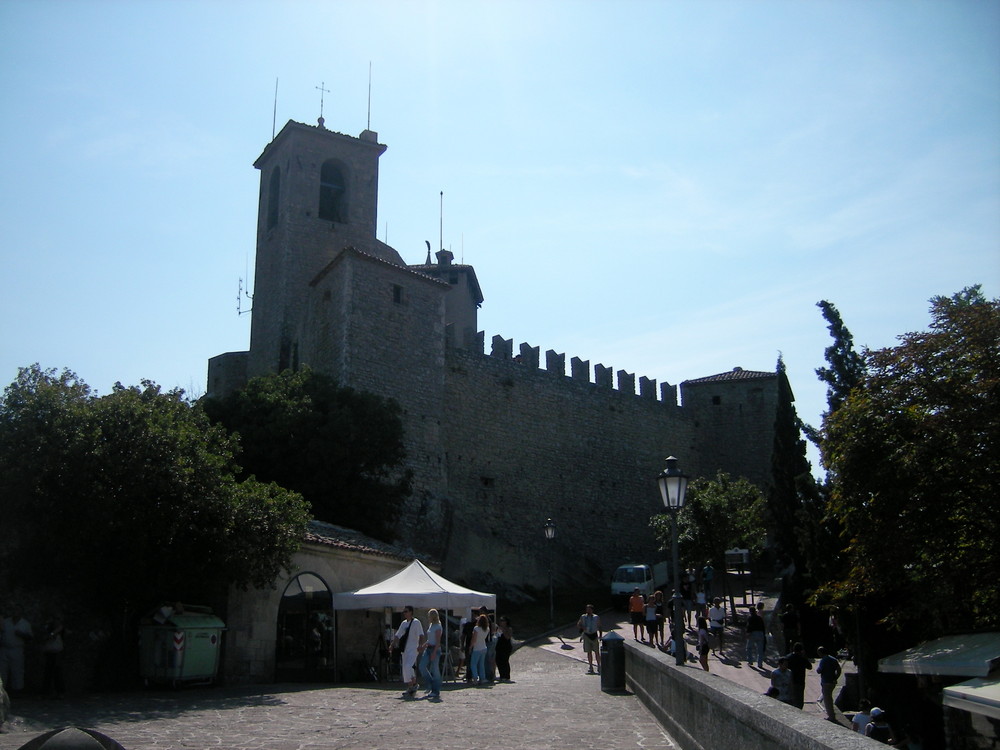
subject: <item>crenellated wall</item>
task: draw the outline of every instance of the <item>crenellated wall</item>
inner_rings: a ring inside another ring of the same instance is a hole
[[[634,374],[598,364],[591,370],[589,362],[573,356],[569,376],[565,370],[565,355],[548,350],[542,367],[538,348],[522,342],[515,355],[513,341],[494,335],[489,355],[479,347],[445,351],[440,465],[443,485],[417,488],[405,521],[403,542],[441,557],[447,575],[481,586],[485,580],[501,591],[526,585],[545,588],[550,556],[557,581],[599,584],[623,561],[654,561],[661,557],[648,524],[650,516],[663,511],[655,479],[669,454],[681,457],[684,470],[693,476],[712,475],[719,469],[767,480],[751,463],[762,461],[765,471],[769,466],[773,419],[762,412],[776,397],[776,376],[770,373],[743,384],[716,382],[696,386],[691,405],[677,406],[677,387],[663,382],[658,399],[656,381],[642,376],[637,394]],[[726,406],[737,407],[738,415],[705,412],[698,389],[723,393]],[[722,440],[720,423],[734,418],[742,424],[740,440]],[[546,543],[541,528],[550,516],[558,523],[556,540]],[[435,457],[414,456],[417,464]]]

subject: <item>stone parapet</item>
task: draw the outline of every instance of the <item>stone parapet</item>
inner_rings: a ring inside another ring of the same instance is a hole
[[[696,667],[676,666],[673,657],[645,646],[625,641],[626,684],[654,715],[683,750],[851,750],[882,747],[881,744],[812,715]]]

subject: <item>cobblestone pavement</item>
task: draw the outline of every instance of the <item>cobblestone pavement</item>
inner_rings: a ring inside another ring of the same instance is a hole
[[[28,699],[14,703],[12,721],[0,736],[0,750],[14,750],[41,733],[64,726],[78,726],[100,730],[129,750],[178,749],[267,750],[316,750],[330,748],[390,748],[450,750],[476,747],[557,749],[673,748],[677,747],[634,695],[602,692],[600,677],[586,674],[585,664],[544,647],[524,646],[511,657],[513,682],[478,688],[446,684],[440,701],[401,698],[401,685],[366,684],[320,688],[297,685],[272,685],[243,688],[203,688],[78,697],[57,700]]]

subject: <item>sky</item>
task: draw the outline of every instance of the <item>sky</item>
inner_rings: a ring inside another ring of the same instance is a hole
[[[322,105],[327,128],[356,136],[369,127],[389,149],[380,159],[378,234],[412,264],[425,261],[427,240],[474,266],[485,297],[478,323],[488,343],[495,334],[557,352],[673,384],[733,369],[772,371],[782,357],[803,419],[818,426],[827,396],[815,374],[831,341],[817,301],[836,304],[859,349],[893,346],[900,334],[929,327],[929,299],[980,283],[987,297],[1000,297],[1000,2],[972,0],[749,0],[461,2],[6,0],[0,3],[0,143],[0,381],[11,383],[20,367],[70,368],[99,393],[145,380],[203,395],[210,356],[249,348],[250,300],[237,301],[241,281],[252,292],[259,174],[251,164],[287,120],[315,124]]]

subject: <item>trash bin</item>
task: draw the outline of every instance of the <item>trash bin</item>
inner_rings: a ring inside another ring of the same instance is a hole
[[[169,606],[162,606],[143,621],[140,630],[140,675],[147,685],[156,682],[164,682],[175,686],[183,682],[196,682],[211,683],[217,676],[222,632],[225,628],[224,622],[207,607],[185,606],[182,610]]]
[[[605,691],[625,691],[625,657],[624,638],[616,632],[612,631],[603,636],[601,646],[601,689]]]

